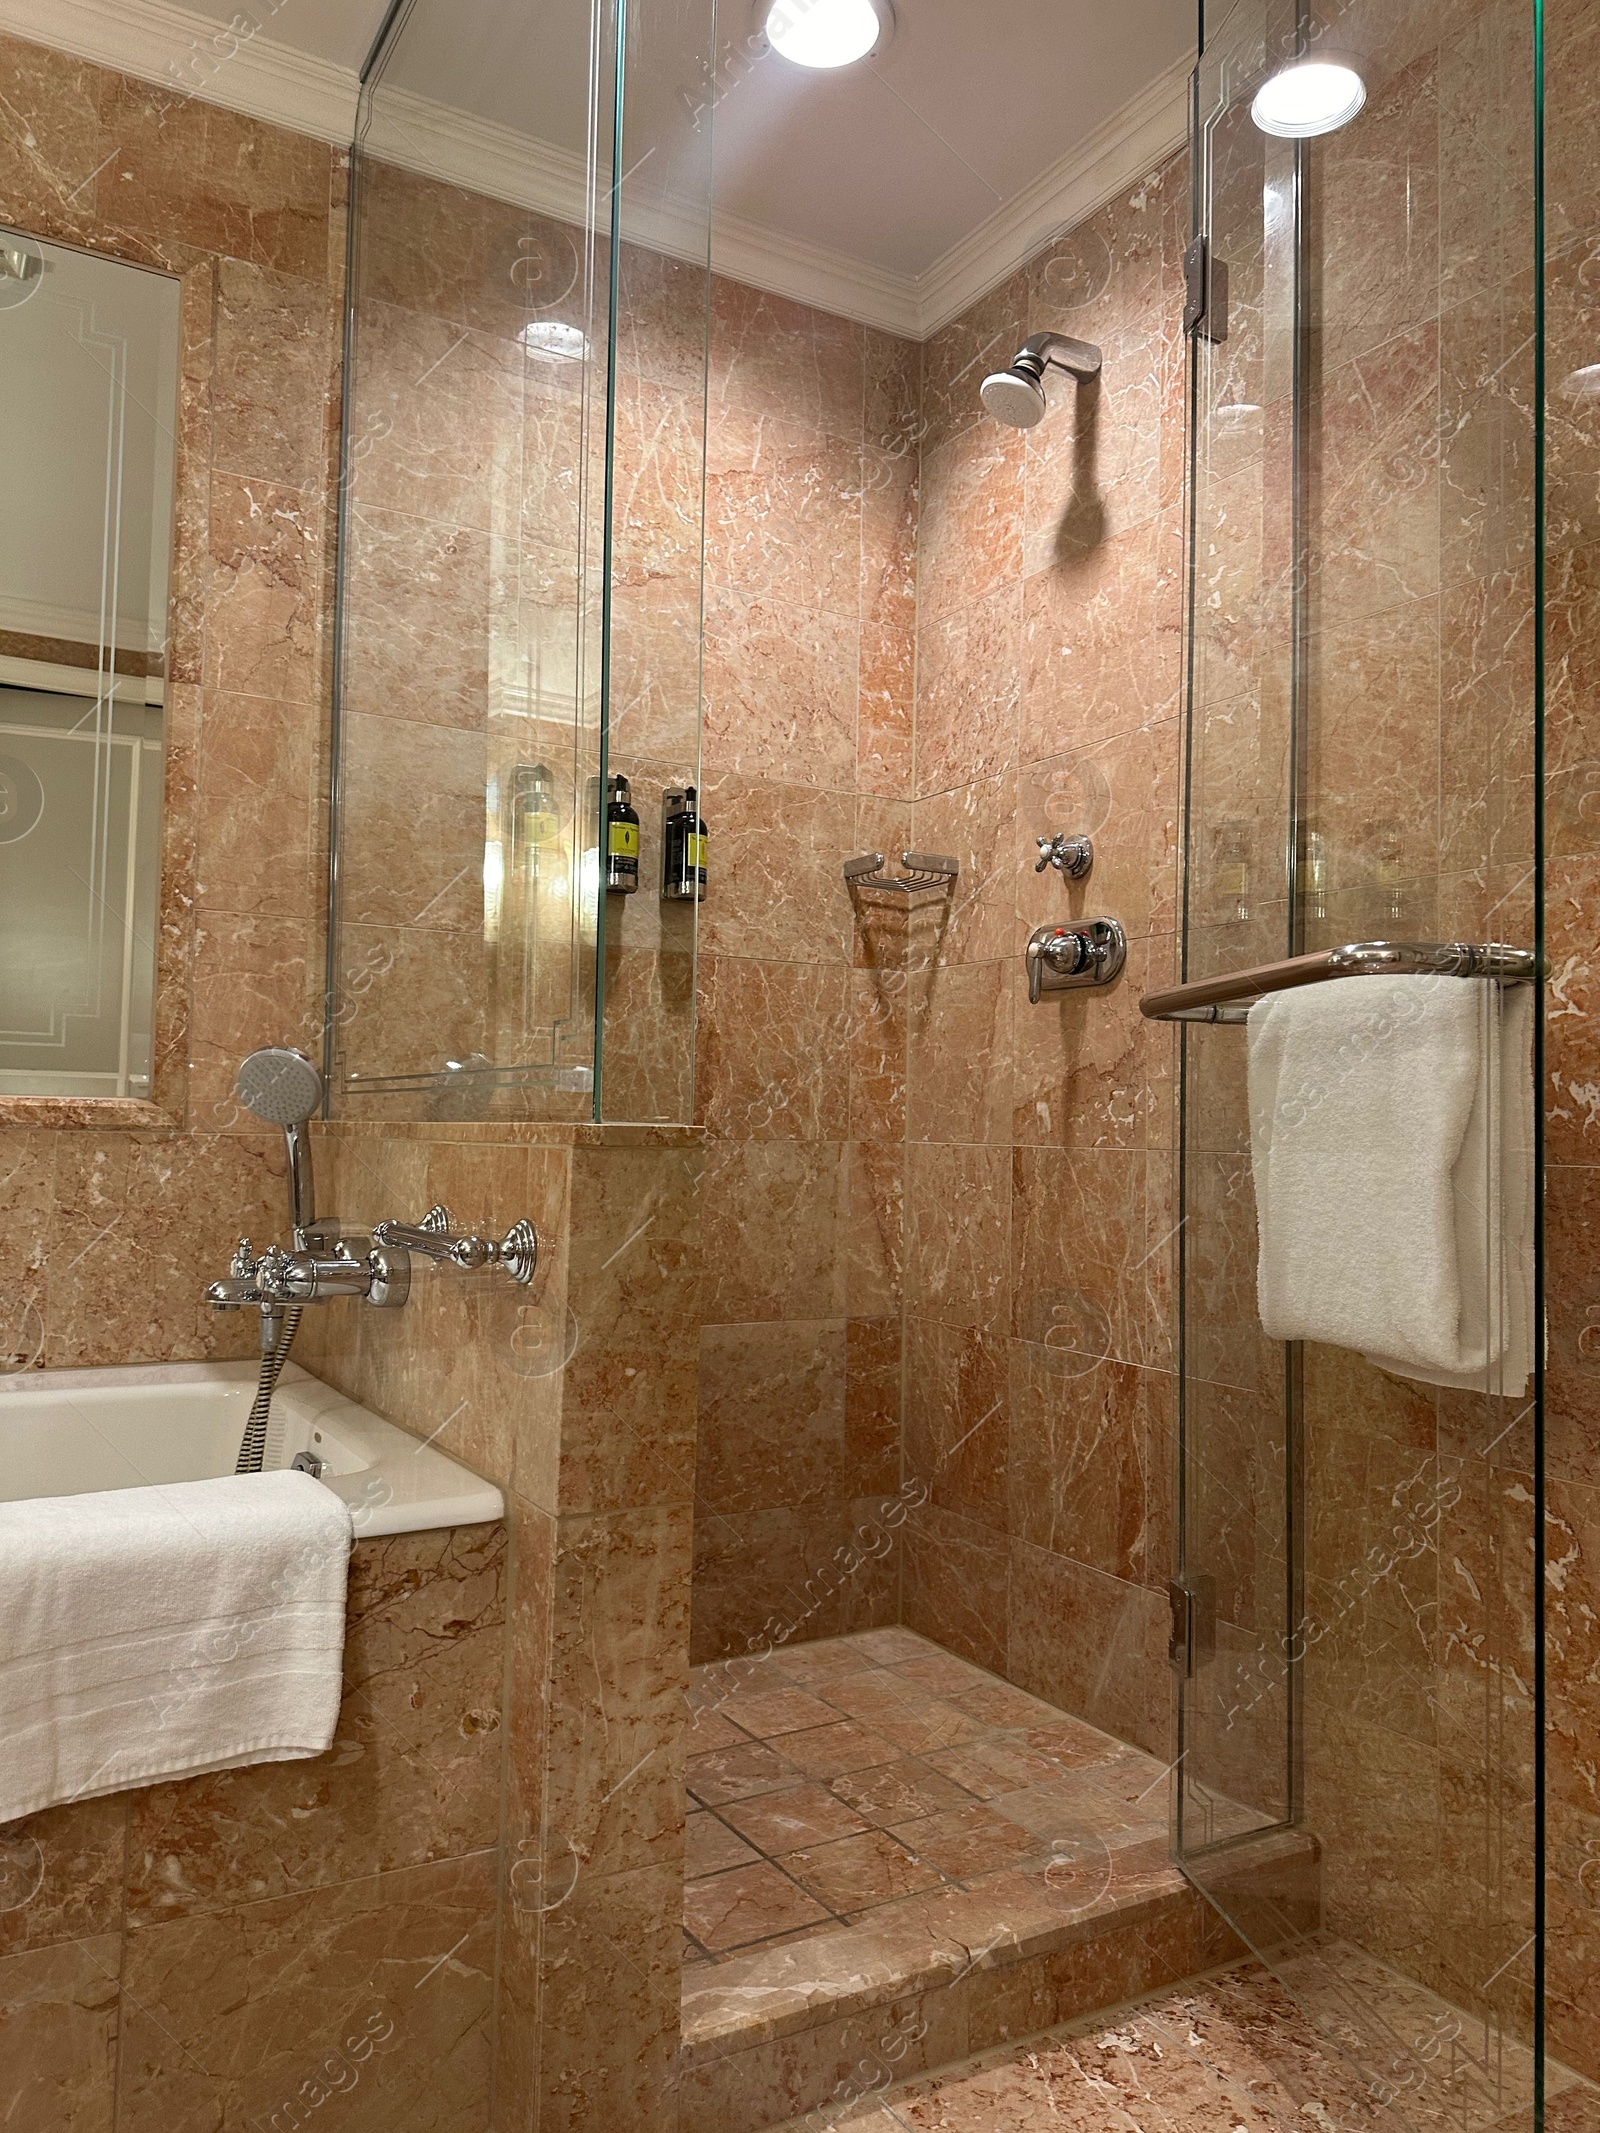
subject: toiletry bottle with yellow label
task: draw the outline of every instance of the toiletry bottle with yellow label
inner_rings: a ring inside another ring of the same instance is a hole
[[[631,803],[629,780],[618,774],[609,780],[610,793],[607,810],[606,881],[608,891],[624,894],[636,893],[639,885],[640,819]]]
[[[688,786],[681,797],[670,795],[664,835],[663,897],[668,900],[705,900],[707,878],[707,834],[704,820],[697,814],[697,789]]]

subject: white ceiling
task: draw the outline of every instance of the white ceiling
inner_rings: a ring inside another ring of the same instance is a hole
[[[838,73],[812,74],[769,53],[746,65],[733,56],[756,22],[751,0],[720,0],[721,84],[713,118],[717,215],[894,276],[920,277],[1193,51],[1196,0],[897,0],[898,31],[880,56]],[[400,86],[573,153],[583,150],[588,0],[417,0],[391,79]],[[628,162],[653,149],[665,183],[681,193],[702,188],[706,132],[691,129],[685,106],[701,93],[697,48],[708,0],[650,0],[635,16],[646,45],[631,78],[642,87],[629,118]],[[385,0],[284,0],[263,29],[270,41],[343,68],[358,67],[385,12]],[[185,0],[186,9],[224,24],[237,15],[237,0]]]

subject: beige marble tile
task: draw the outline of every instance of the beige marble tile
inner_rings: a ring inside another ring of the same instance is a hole
[[[540,1983],[542,2010],[540,2121],[562,2133],[598,2133],[620,2124],[669,2133],[678,2042],[682,1943],[677,1910],[682,1883],[681,1865],[604,1877],[583,1877],[570,1902],[549,1914],[543,1943]]]
[[[700,1121],[717,1141],[774,1140],[828,1141],[848,1138],[850,1122],[849,1056],[855,1031],[853,974],[842,965],[767,960],[756,956],[707,956],[701,959],[697,1028],[697,1097]]]
[[[359,1542],[353,1558],[343,1706],[335,1742],[326,1755],[299,1763],[268,1764],[138,1791],[131,1802],[127,1916],[147,1924],[489,1848],[499,1830],[505,1549],[504,1529],[493,1525]]]
[[[1001,773],[1016,762],[1023,673],[1023,589],[1020,579],[1006,578],[984,597],[965,598],[923,622],[918,634],[916,750],[916,793],[925,797]]]
[[[332,377],[331,317],[324,280],[289,275],[234,258],[224,258],[218,266],[215,358],[217,385],[213,408],[211,450],[214,465],[221,471],[271,480],[300,491],[314,491],[326,476],[335,415],[330,388]],[[304,418],[319,407],[323,412],[322,423]]]
[[[1022,434],[987,419],[924,452],[918,547],[919,617],[946,614],[958,605],[1016,583],[1022,575],[1025,447]]]
[[[834,612],[799,610],[787,588],[775,587],[753,594],[715,586],[707,603],[704,740],[707,761],[721,771],[849,791],[855,777],[861,652],[855,633],[842,630]]]
[[[115,2077],[118,2037],[120,1941],[114,1932],[0,1957],[0,2025],[7,2044],[0,2062],[0,2107],[15,2124],[46,2133],[110,2133],[115,2121]]]
[[[235,695],[268,697],[284,703],[309,703],[316,694],[320,651],[324,508],[317,495],[257,478],[218,473],[212,477],[209,514],[210,572],[205,625],[205,675],[210,687]]]
[[[0,1952],[9,1955],[70,1941],[83,1941],[120,1930],[128,1812],[127,1798],[115,1795],[102,1799],[75,1801],[0,1827]]]
[[[862,430],[867,330],[821,310],[719,276],[714,278],[711,313],[710,389],[713,409],[718,417],[770,418],[774,411],[833,436],[858,438]]]
[[[124,1977],[127,2012],[119,2069],[118,2124],[165,2133],[271,2117],[273,2111],[305,2105],[318,2090],[342,2092],[347,2122],[363,2129],[390,2125],[398,2109],[419,2129],[442,2133],[464,2114],[487,2112],[494,1927],[494,1853],[483,1854],[134,1930],[128,1937]]]

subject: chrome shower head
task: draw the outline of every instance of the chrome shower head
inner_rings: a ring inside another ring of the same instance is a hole
[[[1043,418],[1047,410],[1046,396],[1039,379],[1018,367],[992,374],[985,379],[980,389],[983,406],[991,417],[1015,429],[1026,430],[1035,427]]]
[[[1102,366],[1102,352],[1098,347],[1058,333],[1046,332],[1030,337],[1010,368],[988,375],[979,389],[985,410],[994,418],[1014,428],[1025,430],[1035,427],[1048,411],[1043,381],[1047,367],[1061,368],[1083,382],[1098,376]]]
[[[314,1222],[314,1192],[310,1144],[302,1129],[321,1106],[324,1090],[323,1077],[310,1059],[296,1049],[269,1046],[251,1053],[241,1064],[236,1079],[236,1093],[246,1108],[266,1123],[279,1125],[284,1133],[292,1226],[297,1248],[304,1248],[305,1234]]]
[[[242,1061],[236,1079],[236,1092],[243,1105],[264,1122],[286,1127],[305,1123],[319,1109],[323,1096],[323,1078],[313,1062],[300,1051],[285,1047],[266,1047],[253,1052]]]

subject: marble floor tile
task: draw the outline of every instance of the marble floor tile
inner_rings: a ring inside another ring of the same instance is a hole
[[[827,1781],[897,1760],[897,1751],[891,1743],[865,1725],[848,1720],[842,1720],[782,1737],[782,1754],[808,1775]]]
[[[797,1880],[837,1914],[858,1914],[884,1902],[940,1886],[939,1871],[917,1858],[885,1830],[875,1830],[791,1854],[786,1863]]]
[[[1279,1981],[1254,1963],[1094,2015],[910,2080],[828,2115],[838,2133],[1233,2133],[1404,2133],[1412,2117],[1383,2107],[1356,2067],[1324,2037]],[[1600,2123],[1600,2094],[1558,2070],[1546,2122],[1560,2133],[1586,2133]],[[1479,2133],[1523,2133],[1531,2114],[1513,2109],[1500,2120],[1471,2119]],[[772,2133],[798,2133],[809,2121],[799,2120]]]
[[[818,1784],[800,1784],[724,1804],[722,1818],[749,1843],[772,1859],[841,1838],[865,1833],[869,1823],[851,1809],[837,1791]]]
[[[723,1713],[756,1739],[769,1739],[785,1733],[806,1730],[829,1722],[838,1715],[828,1704],[798,1688],[788,1688],[753,1694],[737,1694],[724,1708]]]
[[[710,1807],[793,1782],[794,1771],[774,1750],[744,1737],[742,1744],[691,1757],[687,1763],[686,1782],[690,1795]]]
[[[889,1764],[842,1776],[834,1781],[834,1789],[874,1825],[887,1826],[970,1804],[969,1795],[959,1783],[916,1758],[901,1758]]]
[[[685,1927],[707,1951],[731,1949],[830,1919],[827,1909],[773,1864],[764,1862],[685,1883]]]
[[[1113,1851],[1128,1863],[1139,1845],[1164,1858],[1168,1803],[1161,1764],[910,1632],[899,1628],[811,1642],[752,1666],[709,1665],[692,1670],[688,1701],[695,1715],[687,1772],[690,1909],[705,1927],[689,1926],[701,1951],[724,1961],[811,1931],[837,1936],[850,1918],[869,1931],[888,1907],[980,1893],[1000,1914],[1017,1899],[1019,1870],[1054,1890],[1070,1857],[1100,1886]],[[819,1908],[791,1918],[798,1882]],[[744,1880],[759,1862],[781,1863],[781,1872]]]
[[[686,1819],[685,1850],[685,1871],[687,1879],[694,1880],[758,1862],[760,1854],[716,1815],[706,1811],[691,1812]]]
[[[894,1826],[890,1833],[924,1862],[952,1880],[968,1880],[1021,1864],[1036,1854],[1039,1841],[1034,1833],[1007,1819],[1005,1815],[981,1804],[971,1804],[953,1811]]]

